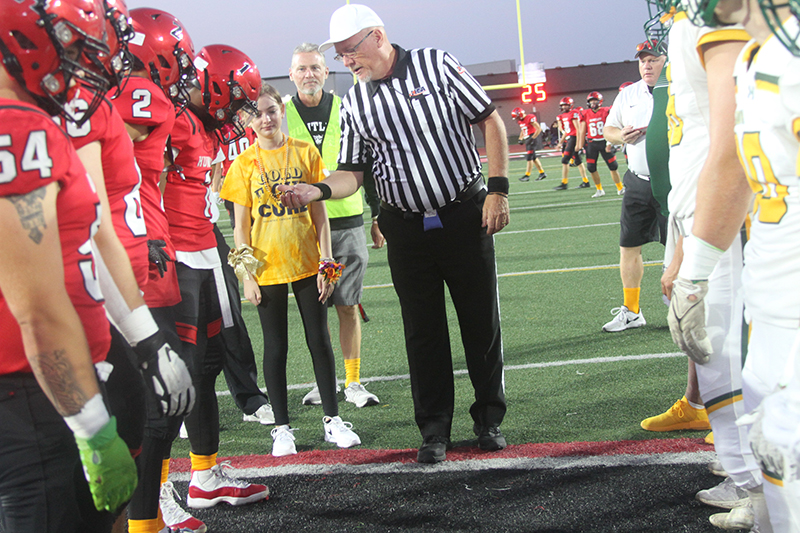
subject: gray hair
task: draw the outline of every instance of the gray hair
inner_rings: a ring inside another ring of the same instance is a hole
[[[319,50],[319,45],[313,43],[305,42],[296,47],[293,52],[293,56],[302,53],[317,53],[321,58],[322,66],[326,66],[326,62],[324,54]]]

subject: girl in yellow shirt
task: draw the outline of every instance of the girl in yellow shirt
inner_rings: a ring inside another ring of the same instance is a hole
[[[302,318],[308,347],[312,356],[315,375],[322,399],[325,440],[343,448],[360,445],[360,439],[338,415],[336,392],[335,361],[328,330],[326,301],[335,287],[321,267],[332,263],[330,231],[325,205],[320,201],[296,210],[281,205],[277,185],[303,183],[314,184],[324,179],[322,158],[314,145],[286,136],[281,130],[285,109],[279,93],[268,84],[263,84],[258,101],[259,116],[250,124],[258,139],[231,164],[219,196],[234,203],[235,220],[234,239],[238,251],[249,246],[258,265],[243,276],[245,298],[257,306],[264,339],[264,373],[267,390],[274,411],[276,427],[272,431],[274,456],[296,455],[295,438],[289,425],[286,374],[288,347],[288,286],[290,282]]]

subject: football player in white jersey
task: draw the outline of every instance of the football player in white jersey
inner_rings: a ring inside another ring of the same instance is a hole
[[[798,480],[800,407],[796,376],[786,370],[798,356],[794,345],[800,323],[800,190],[797,162],[800,134],[800,62],[780,40],[799,35],[797,0],[776,7],[771,0],[720,0],[716,2],[691,2],[690,13],[711,22],[742,22],[753,39],[744,47],[735,64],[736,96],[735,131],[738,153],[747,174],[747,181],[720,174],[704,176],[699,183],[694,227],[684,246],[685,257],[673,293],[673,311],[682,320],[671,328],[699,358],[706,354],[704,305],[705,282],[720,256],[731,244],[749,210],[751,222],[743,275],[746,316],[750,326],[748,353],[743,373],[743,394],[746,411],[752,411],[764,401],[758,421],[751,431],[751,443],[762,470],[770,522],[756,527],[777,532],[800,531],[800,484]],[[770,27],[775,28],[780,39],[774,37]]]
[[[705,173],[735,174],[744,179],[744,171],[737,159],[735,142],[731,134],[735,105],[735,87],[731,73],[737,57],[749,37],[741,26],[710,27],[693,25],[683,10],[674,15],[669,35],[669,64],[665,67],[669,86],[668,116],[670,153],[669,163],[671,188],[668,200],[670,212],[665,262],[667,267],[662,278],[663,293],[669,298],[683,257],[683,240],[692,230],[698,179]],[[705,299],[710,312],[707,324],[709,356],[689,361],[691,380],[695,371],[700,394],[714,433],[714,441],[719,461],[730,477],[716,487],[698,492],[697,499],[704,503],[727,509],[748,504],[748,491],[754,493],[753,498],[763,500],[760,471],[750,451],[747,428],[735,425],[736,420],[745,413],[741,390],[743,350],[742,342],[743,302],[741,293],[742,243],[739,236],[709,276],[709,291]],[[728,516],[712,516],[714,525],[725,524]],[[675,412],[691,411],[685,407],[654,418],[655,422]],[[678,402],[685,403],[692,399],[684,397]]]

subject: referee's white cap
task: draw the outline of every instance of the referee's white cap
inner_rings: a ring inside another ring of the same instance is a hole
[[[366,28],[380,26],[384,26],[383,22],[377,14],[370,8],[364,5],[358,4],[348,4],[337,9],[332,15],[330,21],[330,38],[319,46],[320,52],[324,52],[336,43],[344,41]]]

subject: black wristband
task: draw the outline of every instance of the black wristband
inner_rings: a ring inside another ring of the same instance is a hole
[[[509,181],[507,177],[489,177],[487,181],[488,193],[497,192],[508,194],[509,189]]]
[[[322,196],[318,200],[326,200],[331,198],[332,194],[331,188],[326,184],[320,182],[318,183],[314,183],[310,185],[318,188],[322,192]]]

